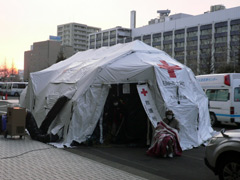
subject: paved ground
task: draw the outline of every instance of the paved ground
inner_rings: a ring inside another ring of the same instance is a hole
[[[85,180],[94,179],[98,180],[101,179],[128,180],[132,180],[145,179],[122,170],[117,169],[99,162],[59,149],[49,145],[44,144],[40,142],[34,141],[27,137],[25,139],[13,138],[9,137],[6,139],[2,136],[0,136],[0,180],[13,180],[17,179],[21,180],[31,180],[35,179],[40,180],[55,180],[59,179],[64,180]]]
[[[20,140],[17,136],[13,138],[9,136],[5,139],[3,135],[0,135],[0,180],[13,180],[17,179],[22,180],[31,180],[35,179],[40,180],[55,180],[59,179],[64,180],[95,180],[103,179],[116,180],[125,180],[154,179],[165,180],[159,176],[155,176],[145,172],[142,172],[136,169],[121,165],[120,164],[121,168],[117,168],[113,166],[111,166],[113,163],[110,164],[102,163],[91,158],[84,157],[84,155],[80,156],[62,149],[58,149],[52,146],[33,140],[28,136]],[[11,99],[11,98],[6,101],[0,100],[0,112],[6,113],[6,106],[19,103],[17,99]],[[136,174],[141,174],[141,176],[135,175]],[[138,172],[136,173],[130,173],[132,172]]]

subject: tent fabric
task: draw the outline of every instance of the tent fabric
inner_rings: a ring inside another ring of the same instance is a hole
[[[65,96],[70,99],[64,106],[62,110],[57,116],[47,131],[62,134],[63,140],[62,144],[68,146],[74,141],[80,143],[85,141],[93,132],[104,108],[104,106],[111,84],[125,84],[136,83],[140,84],[144,83],[148,85],[158,110],[162,119],[164,115],[163,107],[173,110],[177,119],[180,121],[180,143],[183,150],[198,146],[211,137],[212,131],[208,110],[208,100],[202,89],[196,80],[194,75],[190,69],[172,58],[164,52],[147,45],[137,40],[132,42],[124,44],[120,44],[110,47],[103,47],[99,49],[93,49],[78,53],[67,59],[39,72],[31,73],[28,88],[25,97],[25,101],[21,101],[22,105],[31,111],[35,118],[38,126],[40,126],[51,108],[60,96]]]

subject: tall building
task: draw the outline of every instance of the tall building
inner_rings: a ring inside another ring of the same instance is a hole
[[[82,24],[76,23],[66,23],[68,24],[58,25],[57,28],[57,36],[60,36],[61,38],[62,45],[68,45],[73,47],[75,52],[87,50],[88,48],[88,34],[98,32],[102,29],[99,28],[90,26]]]
[[[27,51],[24,52],[24,81],[28,81],[30,73],[42,70],[56,63],[60,52],[62,52],[64,57],[67,58],[71,56],[75,53],[72,47],[73,46],[68,46],[66,45],[62,46],[60,41],[49,40],[45,41],[32,43],[34,44],[31,46],[31,50]]]
[[[215,6],[211,6],[209,11],[203,14],[195,16],[181,13],[172,15],[169,15],[171,10],[162,10],[158,11],[161,17],[150,20],[148,25],[141,27],[129,29],[130,37],[123,38],[124,43],[138,39],[154,47],[164,51],[177,60],[191,68],[195,74],[201,74],[208,73],[203,71],[207,65],[214,71],[215,70],[224,63],[235,64],[240,64],[239,59],[240,55],[240,7],[238,7],[227,9],[222,5]],[[91,45],[90,43],[89,49],[102,47],[96,44],[106,45],[102,37],[101,42],[96,40],[98,34],[103,34],[104,30],[100,32],[89,35]],[[112,43],[108,43],[109,47]],[[131,24],[135,24],[133,21]]]

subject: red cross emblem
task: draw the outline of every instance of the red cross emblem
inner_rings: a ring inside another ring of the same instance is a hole
[[[176,78],[175,70],[181,70],[181,69],[178,65],[170,66],[166,61],[162,60],[159,61],[164,65],[162,65],[158,64],[159,67],[165,69],[167,69],[169,74],[170,78]]]
[[[142,93],[145,97],[148,92],[149,91],[147,91],[143,88],[141,92],[141,95]]]

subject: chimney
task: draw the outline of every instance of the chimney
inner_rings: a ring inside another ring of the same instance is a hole
[[[132,12],[131,10],[131,14],[130,25],[131,30],[132,29],[136,28],[136,12],[134,9]]]

